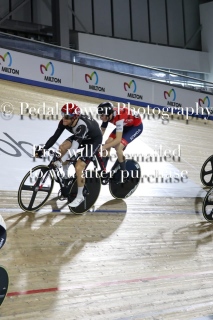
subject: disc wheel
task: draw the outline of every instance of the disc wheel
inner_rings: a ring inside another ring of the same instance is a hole
[[[213,188],[211,188],[206,195],[203,201],[202,210],[204,218],[208,221],[213,222]]]
[[[206,186],[213,186],[213,155],[211,155],[204,163],[201,169],[200,176],[201,182]]]
[[[113,175],[111,179],[110,177],[109,184],[109,189],[111,194],[114,198],[121,199],[127,198],[133,194],[137,188],[139,184],[141,175],[140,165],[134,160],[130,159],[131,160],[126,160],[126,170],[129,174],[126,173],[126,177],[128,174],[127,180],[126,182],[122,183],[120,183],[121,179],[121,174],[120,170],[116,171],[116,169],[117,165],[118,167],[118,162],[116,162],[111,171],[115,170],[116,172]],[[125,177],[125,174],[122,175]]]
[[[83,214],[83,213],[88,211],[95,203],[99,195],[101,188],[101,181],[100,177],[97,177],[95,171],[91,171],[87,170],[85,174],[85,184],[83,192],[84,196],[85,197],[83,202],[77,207],[71,207],[69,206],[70,211],[74,213],[75,214]],[[77,181],[76,179],[71,188],[71,190],[68,199],[69,203],[73,201],[76,198],[77,194],[78,187],[77,186]]]
[[[3,266],[0,266],[0,280],[1,278],[0,285],[0,306],[1,306],[6,296],[9,284],[9,278],[8,274],[6,270]]]
[[[48,199],[52,191],[54,183],[54,179],[49,167],[42,165],[38,165],[40,166],[35,167],[26,174],[21,183],[18,192],[18,203],[22,210],[27,211],[33,212],[41,208],[45,203]]]

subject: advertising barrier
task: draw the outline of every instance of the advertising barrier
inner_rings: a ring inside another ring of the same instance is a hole
[[[161,110],[175,114],[185,115],[186,119],[191,115],[204,118],[213,119],[213,96],[208,93],[204,93],[175,86],[142,79],[125,75],[72,64],[48,59],[1,48],[0,49],[0,78],[4,79],[68,92],[101,98],[109,100],[133,104],[137,106],[146,107],[153,109],[152,113],[159,114]]]

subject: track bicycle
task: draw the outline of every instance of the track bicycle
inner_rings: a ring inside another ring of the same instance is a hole
[[[208,221],[213,222],[213,186],[207,193],[203,201],[202,207],[202,211],[204,218]]]
[[[213,186],[213,155],[210,156],[210,157],[206,159],[206,160],[203,164],[200,172],[200,176],[201,182],[202,182],[204,186]]]
[[[204,218],[208,221],[213,222],[213,155],[211,155],[211,156],[207,158],[205,162],[203,164],[200,173],[200,179],[204,186],[211,187],[211,188],[207,193],[203,201],[202,207],[202,211]]]
[[[88,163],[84,171],[85,185],[83,190],[84,200],[78,207],[69,207],[70,211],[76,214],[81,214],[89,210],[95,203],[100,193],[101,185],[109,184],[109,189],[112,196],[118,199],[124,199],[130,197],[136,189],[140,181],[141,174],[140,165],[134,159],[126,159],[126,171],[122,172],[119,168],[119,164],[117,160],[110,171],[107,172],[102,158],[98,150],[89,163]],[[57,153],[54,153],[49,165],[39,165],[30,170],[23,179],[19,187],[18,194],[18,203],[22,210],[32,212],[39,210],[47,201],[53,189],[54,181],[60,184],[60,189],[58,195],[59,200],[67,200],[69,203],[73,201],[77,194],[77,184],[76,173],[68,179],[64,179],[60,169],[55,166],[54,162],[58,160]],[[75,172],[74,168],[77,161],[81,154],[79,153],[75,156],[74,156],[68,161],[74,172]],[[91,162],[93,165],[93,170],[88,170],[88,167]]]
[[[0,306],[1,306],[7,294],[9,283],[9,275],[6,269],[2,266],[0,266],[0,280],[1,278],[0,285]]]

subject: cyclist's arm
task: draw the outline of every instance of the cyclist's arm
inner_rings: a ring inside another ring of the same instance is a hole
[[[123,132],[116,132],[116,138],[111,141],[111,142],[104,145],[103,145],[102,149],[105,150],[103,149],[108,149],[117,145],[121,142],[122,138],[122,136]]]
[[[104,145],[103,148],[103,149],[107,149],[115,146],[120,143],[122,139],[123,131],[124,120],[123,119],[116,122],[116,138],[111,141],[111,142]]]
[[[64,124],[60,124],[62,123],[60,122],[58,127],[53,136],[48,139],[50,140],[48,140],[43,148],[44,149],[48,149],[52,147],[58,139],[64,130],[65,128],[66,127],[62,125]]]

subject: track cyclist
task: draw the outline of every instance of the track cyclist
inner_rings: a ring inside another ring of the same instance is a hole
[[[90,117],[86,115],[82,115],[80,108],[76,105],[72,103],[68,103],[63,106],[61,110],[62,118],[58,125],[58,127],[53,136],[51,136],[42,149],[41,147],[36,147],[35,154],[36,157],[42,157],[45,151],[52,147],[61,135],[65,129],[69,131],[72,135],[62,143],[59,147],[59,157],[55,164],[58,168],[63,167],[64,173],[64,184],[68,183],[69,179],[68,173],[69,165],[66,161],[71,157],[76,155],[76,152],[79,147],[84,147],[81,154],[81,157],[77,160],[75,168],[76,172],[78,190],[76,198],[72,202],[68,204],[71,207],[76,207],[80,205],[84,200],[83,192],[85,181],[83,174],[86,165],[100,147],[102,142],[102,134],[97,121]]]
[[[98,113],[102,121],[101,128],[103,136],[104,134],[109,122],[117,127],[111,132],[111,133],[105,143],[102,147],[102,151],[106,150],[105,156],[103,159],[106,168],[110,155],[110,150],[112,147],[115,148],[118,160],[120,166],[120,170],[126,171],[125,158],[123,152],[129,143],[130,143],[134,140],[142,133],[143,129],[142,118],[141,120],[140,114],[129,108],[123,107],[114,107],[111,102],[102,102],[98,107]],[[120,178],[124,177],[123,173]],[[119,182],[125,182],[124,180]]]

